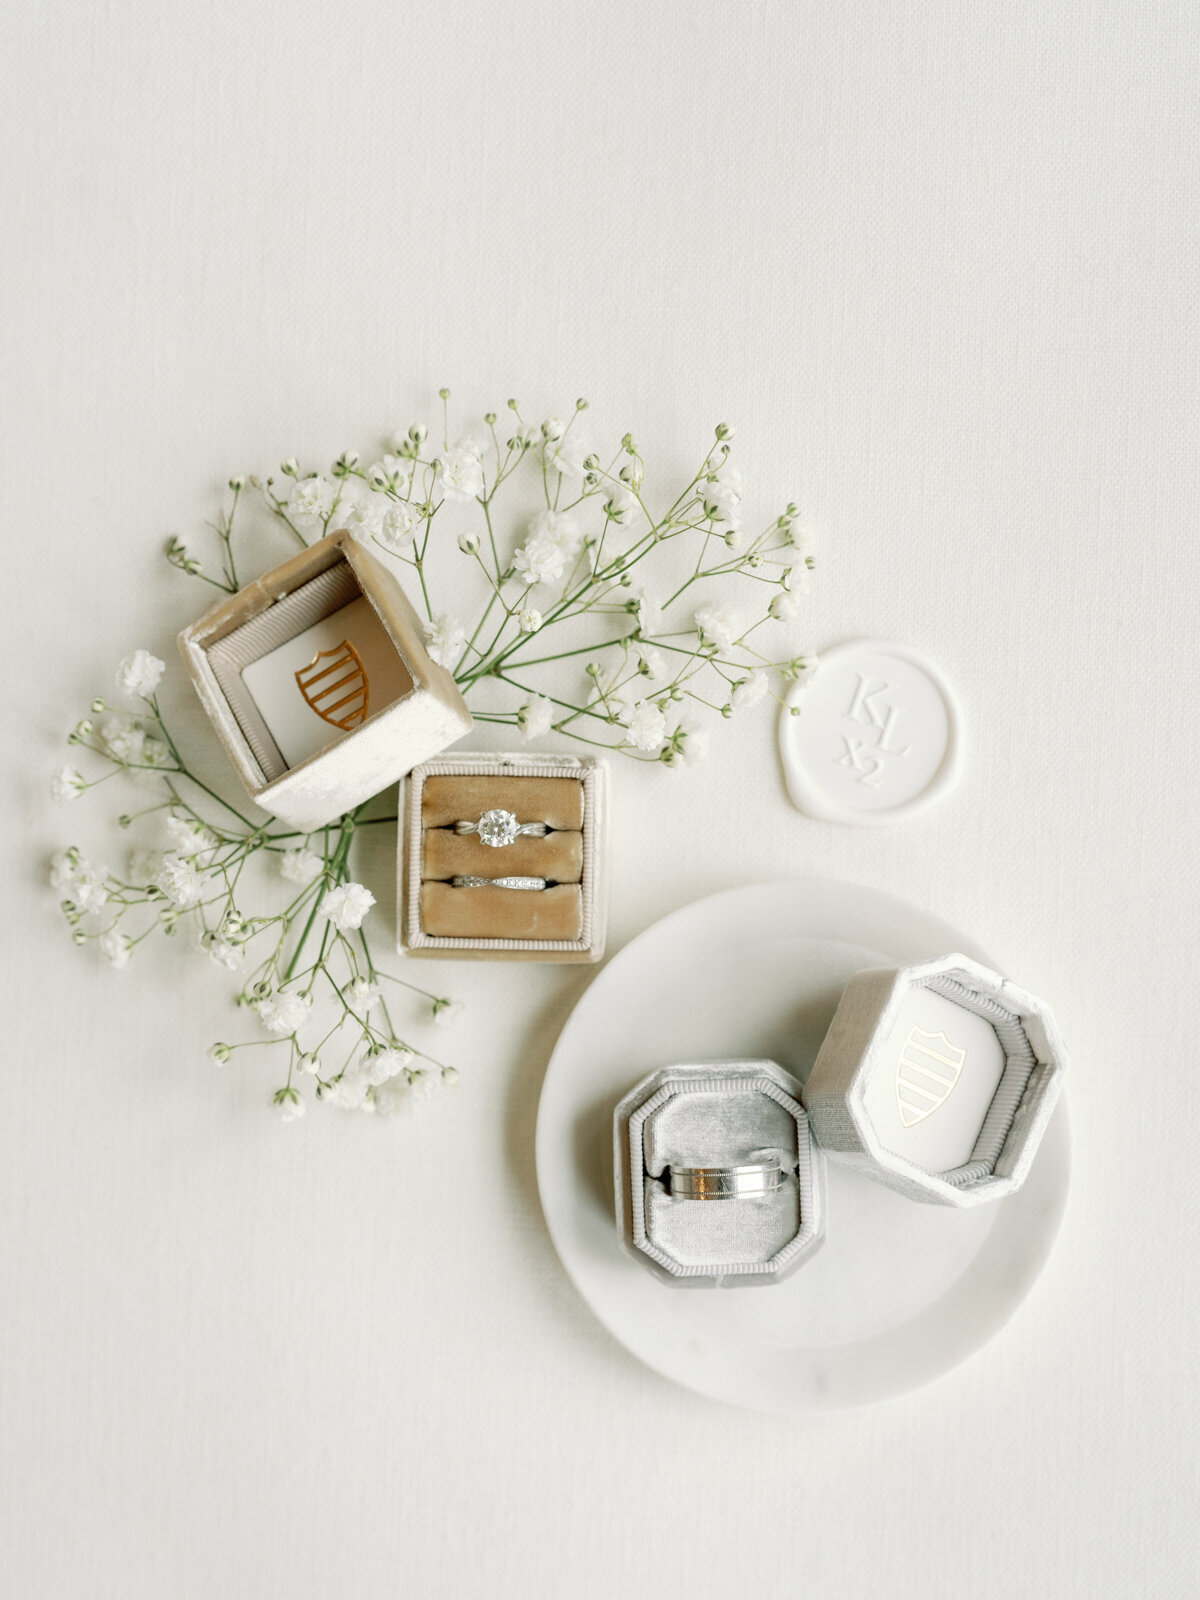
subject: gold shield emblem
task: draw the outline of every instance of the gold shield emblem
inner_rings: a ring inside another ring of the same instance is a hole
[[[944,1033],[925,1031],[913,1025],[901,1051],[895,1078],[896,1096],[902,1127],[909,1128],[924,1120],[945,1102],[957,1082],[965,1061],[966,1051],[953,1045]]]
[[[306,704],[325,721],[342,730],[350,730],[359,726],[369,714],[369,683],[362,661],[353,645],[344,640],[332,650],[318,652],[307,666],[295,672],[295,679]]]

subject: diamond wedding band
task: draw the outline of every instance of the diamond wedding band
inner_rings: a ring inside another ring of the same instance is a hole
[[[454,823],[454,831],[458,834],[478,834],[482,843],[494,847],[502,847],[511,844],[521,835],[540,837],[545,835],[550,831],[546,822],[532,822],[520,823],[512,812],[505,809],[491,809],[483,813],[477,821],[461,820]]]
[[[756,1198],[772,1194],[782,1187],[784,1174],[778,1165],[763,1164],[731,1167],[709,1167],[687,1168],[672,1165],[669,1169],[671,1194],[678,1199],[705,1200]]]
[[[472,875],[459,875],[452,878],[452,886],[463,888],[499,887],[518,890],[544,890],[547,886],[547,879],[531,876],[507,876],[494,878]]]

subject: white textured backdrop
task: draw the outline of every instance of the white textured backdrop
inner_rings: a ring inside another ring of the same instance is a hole
[[[7,1592],[24,1597],[293,1597],[789,1596],[1190,1596],[1196,1585],[1195,958],[1200,919],[1196,846],[1197,120],[1200,12],[1187,0],[598,5],[52,4],[14,4],[4,15],[2,412],[8,743],[4,1085],[0,1130],[0,1536]],[[378,1126],[325,1114],[284,1129],[261,1106],[269,1072],[209,1068],[211,974],[151,957],[114,976],[71,950],[44,879],[44,857],[67,836],[101,840],[100,804],[53,813],[44,794],[59,735],[133,645],[162,646],[201,602],[157,554],[165,531],[194,532],[231,470],[265,470],[291,450],[318,462],[426,411],[439,383],[479,412],[517,393],[534,416],[588,395],[597,431],[635,430],[651,461],[677,466],[718,419],[733,423],[756,512],[797,497],[825,533],[808,641],[894,635],[932,651],[958,682],[972,725],[965,783],[928,820],[867,832],[809,823],[786,805],[766,708],[718,739],[709,769],[681,777],[617,770],[614,943],[699,893],[773,875],[840,875],[911,896],[970,929],[1023,982],[1053,997],[1074,1052],[1075,1192],[1052,1267],[1001,1339],[935,1388],[877,1411],[796,1425],[712,1405],[643,1371],[602,1333],[557,1266],[536,1202],[531,1145],[538,1086],[556,1033],[587,972],[454,970],[472,1009],[455,1046],[465,1081],[418,1120]]]

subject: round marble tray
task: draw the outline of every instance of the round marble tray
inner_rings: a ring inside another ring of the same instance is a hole
[[[536,1149],[539,1188],[549,1229],[565,1268],[598,1318],[633,1354],[666,1377],[718,1399],[780,1414],[851,1408],[899,1395],[937,1378],[982,1346],[1011,1316],[1035,1282],[1058,1230],[1068,1191],[1070,1139],[1066,1105],[1060,1104],[1028,1181],[1019,1193],[993,1206],[962,1211],[917,1204],[867,1179],[828,1162],[828,1236],[822,1249],[783,1284],[733,1288],[681,1288],[661,1283],[620,1249],[612,1211],[612,1113],[615,1103],[643,1074],[673,1061],[767,1056],[804,1080],[848,978],[862,967],[902,964],[957,950],[993,965],[973,940],[929,913],[887,894],[850,884],[811,880],[733,889],[684,907],[632,940],[598,975],[565,1025],[548,1067],[539,1109]]]

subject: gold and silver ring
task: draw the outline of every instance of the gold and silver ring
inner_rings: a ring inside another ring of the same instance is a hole
[[[710,1200],[760,1198],[775,1193],[782,1187],[784,1175],[781,1168],[774,1164],[755,1164],[729,1167],[686,1167],[670,1166],[670,1192],[674,1198],[690,1200]]]
[[[497,848],[509,845],[522,835],[537,837],[545,836],[550,830],[544,821],[519,822],[514,813],[502,808],[486,810],[477,821],[463,820],[455,822],[454,831],[461,835],[477,834],[483,844]]]

